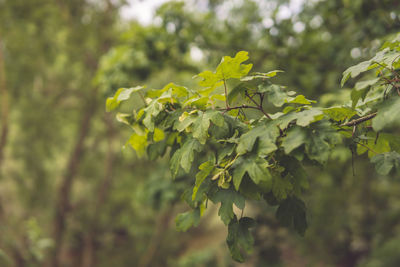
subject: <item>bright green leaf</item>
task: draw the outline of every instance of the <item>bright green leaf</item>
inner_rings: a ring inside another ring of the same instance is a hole
[[[135,150],[137,152],[138,156],[142,156],[146,150],[147,144],[147,134],[145,135],[139,135],[135,133],[133,134],[132,134],[128,142]]]
[[[163,140],[164,140],[165,136],[165,134],[163,130],[159,128],[155,128],[154,131],[153,138],[154,142],[159,142]]]

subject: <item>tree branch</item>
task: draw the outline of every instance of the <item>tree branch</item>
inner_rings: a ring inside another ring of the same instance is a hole
[[[344,126],[355,126],[369,120],[374,118],[377,114],[377,112],[370,114],[359,118],[343,124],[339,125],[339,126],[343,127]]]
[[[229,107],[220,109],[221,110],[228,111],[236,109],[243,109],[241,108],[245,109],[247,108],[250,109],[255,109],[259,110],[259,107],[253,106],[249,106],[245,104],[242,105],[233,107]]]

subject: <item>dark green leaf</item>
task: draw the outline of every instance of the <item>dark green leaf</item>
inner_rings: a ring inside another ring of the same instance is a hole
[[[304,235],[307,228],[306,214],[306,210],[305,205],[303,201],[295,197],[290,197],[292,198],[288,198],[281,203],[278,208],[276,214],[277,219],[285,226],[289,227],[293,227],[300,235]]]
[[[396,170],[400,175],[400,154],[396,152],[386,152],[388,153],[379,154],[371,158],[371,162],[375,164],[376,171],[380,174],[383,175],[388,175],[392,170]]]
[[[287,177],[281,177],[278,175],[274,175],[273,178],[272,191],[276,199],[280,201],[286,199],[288,195],[293,190],[293,186]]]
[[[251,129],[240,137],[239,142],[237,149],[237,153],[242,154],[252,151],[255,143],[260,138],[260,148],[258,151],[261,157],[269,154],[277,149],[276,143],[276,139],[279,135],[279,129],[272,123],[267,124],[262,124]]]
[[[237,192],[231,189],[219,189],[216,193],[211,196],[210,199],[215,203],[216,203],[220,202],[221,204],[218,214],[221,218],[222,221],[227,225],[228,225],[234,216],[233,208],[233,204],[240,209],[244,210],[245,204],[245,200],[243,196]]]
[[[254,242],[254,238],[248,229],[255,226],[255,222],[253,219],[246,217],[241,218],[238,222],[236,216],[231,222],[228,227],[227,245],[228,245],[231,255],[233,259],[239,262],[244,262],[244,257],[242,253],[242,250],[247,253],[250,253],[252,250]]]
[[[283,139],[282,146],[283,147],[286,154],[288,154],[293,150],[305,143],[307,138],[307,132],[304,128],[300,127],[294,127],[287,132],[287,136]]]
[[[246,172],[255,183],[262,186],[265,191],[270,191],[272,183],[272,179],[271,175],[268,170],[269,163],[263,158],[258,157],[255,155],[251,155],[249,156],[243,156],[238,159],[233,165],[234,169],[233,174],[233,182],[236,190],[239,190],[240,184]]]

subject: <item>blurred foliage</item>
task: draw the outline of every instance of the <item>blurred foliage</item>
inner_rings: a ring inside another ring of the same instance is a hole
[[[0,73],[1,130],[8,128],[5,145],[0,147],[3,158],[0,163],[0,266],[86,266],[234,266],[224,243],[226,232],[217,219],[217,209],[209,210],[198,227],[185,233],[176,232],[173,221],[176,214],[186,210],[179,200],[186,180],[172,182],[165,163],[139,159],[129,148],[121,150],[121,140],[128,139],[129,129],[117,126],[105,113],[104,100],[119,88],[141,83],[157,88],[173,80],[186,86],[191,76],[210,66],[215,66],[223,55],[232,55],[241,50],[249,50],[257,70],[285,69],[279,82],[327,105],[337,102],[349,95],[349,91],[338,91],[342,72],[355,63],[371,57],[384,41],[400,28],[400,4],[395,0],[357,0],[307,1],[294,12],[295,4],[285,0],[255,1],[202,1],[168,2],[158,9],[153,25],[147,26],[120,20],[119,11],[126,1],[90,0],[53,1],[47,0],[0,0],[0,66],[4,64],[4,73]],[[351,155],[350,151],[338,151],[325,172],[311,166],[310,190],[317,192],[305,200],[310,216],[308,233],[301,239],[280,226],[274,219],[274,209],[254,203],[244,212],[256,218],[258,225],[254,230],[256,248],[246,265],[252,266],[398,266],[400,204],[398,180],[376,175],[372,167],[364,164],[364,155],[354,161],[356,177],[352,176]],[[131,100],[139,104],[141,98]],[[354,87],[351,80],[346,86]]]

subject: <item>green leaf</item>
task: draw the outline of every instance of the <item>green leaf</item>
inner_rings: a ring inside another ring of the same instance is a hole
[[[247,90],[245,83],[240,83],[232,89],[228,94],[228,99],[229,103],[232,103],[236,98],[239,94],[243,96],[245,91]]]
[[[254,182],[262,187],[265,192],[270,191],[272,184],[272,179],[271,175],[268,170],[269,164],[264,158],[257,157],[256,155],[251,155],[249,156],[245,156],[239,157],[233,165],[234,169],[233,174],[233,182],[236,190],[239,190],[240,185],[242,181],[244,175],[247,173]]]
[[[200,73],[196,76],[194,77],[199,77],[204,79],[198,83],[200,86],[207,87],[212,87],[223,78],[221,77],[215,73],[212,72],[208,70]]]
[[[272,191],[276,199],[280,201],[286,199],[289,193],[293,190],[293,186],[287,177],[284,178],[277,175],[274,175],[273,178]]]
[[[275,121],[276,124],[282,129],[284,129],[288,127],[289,123],[297,119],[298,116],[296,112],[290,112],[286,114],[279,112],[277,113],[276,113],[271,116]]]
[[[149,90],[146,95],[147,97],[152,98],[170,98],[174,96],[178,97],[179,98],[183,97],[187,97],[189,93],[188,89],[186,87],[177,85],[173,83],[169,83],[161,89],[157,89]]]
[[[217,203],[220,202],[221,204],[218,214],[221,218],[221,219],[225,224],[227,226],[234,217],[233,206],[234,203],[237,208],[238,208],[243,210],[245,206],[245,199],[242,195],[235,191],[231,189],[220,189],[214,194],[210,197],[210,198],[213,203]]]
[[[362,136],[366,139],[361,140],[357,146],[357,154],[361,155],[362,154],[368,151],[368,157],[371,157],[370,158],[378,153],[382,153],[391,151],[391,147],[388,140],[387,140],[383,135],[376,138],[377,133],[369,132],[366,136]]]
[[[174,128],[180,132],[181,132],[185,130],[190,126],[197,120],[197,116],[196,116],[193,114],[189,114],[188,112],[184,112],[179,118],[179,119],[175,121],[174,126]]]
[[[266,124],[262,123],[262,124],[251,129],[240,137],[237,149],[237,154],[244,154],[253,150],[254,145],[259,138],[259,147],[258,152],[261,156],[265,156],[277,149],[276,143],[276,139],[279,135],[279,130],[274,123],[268,123]]]
[[[292,151],[306,142],[307,138],[307,132],[304,128],[298,127],[293,127],[287,132],[287,136],[283,139],[282,143],[282,147],[283,147],[286,154],[288,154]]]
[[[132,134],[128,142],[131,146],[137,152],[138,156],[142,156],[146,150],[147,144],[147,134],[145,135],[139,135],[135,133],[133,134]]]
[[[331,128],[329,123],[325,121],[326,122],[321,122],[314,126],[314,130],[308,132],[307,140],[305,144],[306,152],[309,158],[318,162],[322,164],[325,164],[329,158],[330,152],[333,146],[341,141],[341,137],[340,136],[335,129]]]
[[[353,78],[357,77],[359,74],[368,70],[371,64],[371,61],[369,60],[360,63],[354,66],[350,67],[343,72],[343,77],[341,81],[341,86],[342,88],[345,83],[350,77]]]
[[[200,152],[203,148],[203,147],[197,140],[193,139],[188,139],[183,145],[181,149],[182,153],[180,163],[181,167],[188,173],[189,172],[191,167],[194,160],[194,155],[195,151]]]
[[[171,158],[169,162],[172,178],[174,178],[178,175],[180,168],[180,164],[182,156],[182,149],[179,149],[175,151]]]
[[[242,77],[248,74],[248,73],[252,67],[252,64],[241,64],[248,59],[248,52],[241,51],[236,54],[234,58],[227,56],[223,57],[220,64],[218,65],[215,73],[210,71],[206,71],[202,72],[194,77],[199,77],[203,79],[203,80],[199,82],[199,86],[208,87],[214,88],[218,85],[222,85],[219,81],[226,80],[232,78],[240,79]]]
[[[107,98],[106,103],[106,111],[108,112],[113,110],[117,108],[121,102],[126,100],[130,98],[130,96],[133,92],[137,92],[144,89],[146,87],[142,86],[136,86],[138,87],[128,88],[121,88],[117,90],[113,97],[111,97]]]
[[[165,141],[161,141],[156,143],[150,144],[147,147],[147,153],[150,160],[155,160],[159,157],[164,155],[166,151],[167,145]]]
[[[269,102],[278,107],[280,107],[285,103],[286,99],[288,96],[281,88],[281,86],[273,84],[272,85],[263,84],[259,85],[258,90],[261,93],[265,93]]]
[[[271,78],[277,75],[277,73],[282,72],[284,71],[280,70],[275,70],[267,73],[261,73],[257,72],[253,73],[249,76],[242,77],[240,80],[241,81],[251,81],[257,79],[262,79],[262,80],[266,79]]]
[[[134,123],[134,118],[132,114],[120,113],[118,112],[116,115],[116,119],[117,121],[125,124],[130,126],[132,126],[130,125]]]
[[[171,158],[170,163],[170,168],[172,172],[172,176],[174,177],[178,174],[179,168],[181,166],[186,173],[190,171],[192,164],[194,160],[195,151],[200,152],[203,148],[203,147],[197,140],[192,138],[188,138],[185,142],[181,148],[176,151],[175,152]]]
[[[197,208],[197,209],[183,213],[178,214],[175,219],[176,225],[177,230],[179,231],[183,231],[183,232],[187,231],[190,227],[194,226],[198,226],[198,225],[200,221],[200,209]]]
[[[228,227],[228,235],[226,241],[230,251],[230,253],[233,259],[239,262],[244,262],[244,257],[242,253],[242,250],[247,253],[251,253],[254,243],[254,239],[252,235],[248,229],[255,226],[255,222],[253,219],[246,217],[241,218],[238,222],[236,216],[231,222]]]
[[[400,97],[395,97],[383,102],[378,110],[378,113],[376,117],[372,119],[372,126],[375,131],[380,131],[386,128],[392,127],[400,125],[400,118],[399,114],[400,108]]]
[[[164,140],[165,136],[165,134],[163,130],[159,128],[155,128],[154,131],[153,138],[154,142],[159,142],[163,140]]]
[[[289,99],[289,97],[284,101],[287,103],[295,104],[310,105],[312,103],[316,103],[316,101],[307,99],[303,96],[305,95],[297,95],[297,96],[293,98],[291,96]]]
[[[163,109],[163,105],[156,100],[154,100],[150,102],[150,103],[147,107],[143,109],[145,114],[144,116],[143,123],[148,129],[149,131],[153,132],[154,130],[154,119]]]
[[[206,112],[198,111],[199,114],[193,125],[193,137],[197,138],[201,144],[205,144],[208,136],[208,130],[210,126],[210,121],[214,123],[215,125],[219,126],[223,126],[224,124],[224,119],[222,115],[219,111],[213,110],[207,110]]]
[[[198,190],[203,182],[211,173],[215,168],[214,160],[210,160],[212,161],[207,161],[203,163],[199,166],[199,170],[200,170],[196,175],[196,180],[195,185],[193,189],[192,200],[195,200]]]
[[[240,187],[239,192],[245,197],[249,199],[258,200],[262,199],[261,198],[261,194],[262,192],[259,186],[256,185],[248,176],[249,175],[245,175],[242,180],[240,184]]]
[[[357,90],[353,89],[351,92],[352,108],[356,107],[360,99],[363,100],[364,100],[368,92],[367,88],[361,90]]]
[[[248,74],[248,73],[251,69],[253,65],[251,64],[241,64],[249,58],[248,56],[248,52],[244,51],[240,51],[234,56],[236,57],[232,58],[228,56],[223,57],[223,58],[221,62],[217,67],[217,74],[220,74],[223,79],[227,79],[234,78],[239,79]]]
[[[307,174],[302,165],[296,158],[288,156],[286,156],[281,158],[281,163],[282,165],[289,174],[293,186],[293,190],[295,194],[300,195],[302,191],[309,188],[309,186]]]
[[[355,89],[358,91],[364,89],[377,83],[380,79],[381,78],[375,78],[375,79],[363,81],[357,82],[355,85]]]
[[[329,117],[331,119],[335,121],[343,121],[352,117],[357,114],[353,109],[346,107],[333,107],[329,108],[323,109],[323,113]]]
[[[306,210],[305,205],[303,201],[295,197],[290,197],[292,198],[288,198],[281,203],[278,208],[276,214],[277,219],[281,222],[281,224],[287,227],[293,227],[300,235],[304,235],[307,228],[306,214]]]
[[[304,127],[309,125],[309,124],[320,120],[323,119],[323,112],[319,109],[314,109],[305,110],[300,112],[296,114],[297,119],[296,124]]]
[[[380,174],[383,175],[388,175],[392,170],[396,170],[399,175],[400,173],[400,154],[396,152],[386,152],[388,153],[379,154],[371,158],[371,162],[375,164],[376,171]]]
[[[273,118],[275,118],[276,124],[280,126],[282,128],[280,129],[285,129],[289,124],[291,122],[295,120],[296,120],[296,124],[304,127],[309,125],[312,123],[319,121],[323,119],[324,115],[321,109],[317,108],[310,108],[312,109],[305,110],[298,112],[290,112],[286,114],[280,113],[278,113],[274,114]]]
[[[194,107],[198,107],[196,108],[202,109],[206,108],[207,104],[209,100],[209,97],[202,97],[195,95],[189,98],[183,103],[183,107],[189,106]]]

